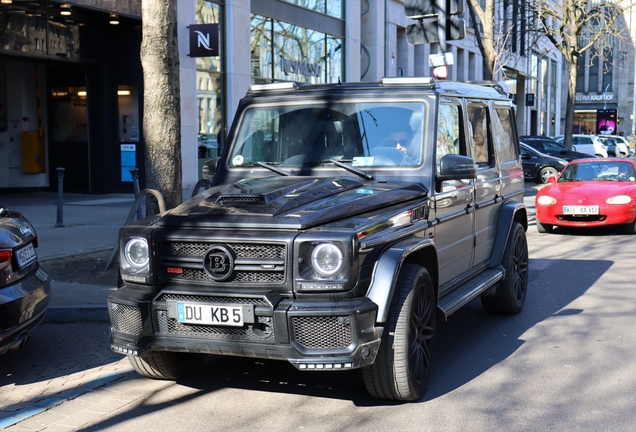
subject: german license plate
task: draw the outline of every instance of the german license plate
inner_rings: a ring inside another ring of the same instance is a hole
[[[570,215],[599,215],[599,206],[563,206],[563,214]]]
[[[30,264],[36,260],[37,256],[34,248],[32,244],[28,244],[27,246],[20,249],[16,251],[16,256],[19,268],[22,268]]]
[[[201,303],[187,303],[177,302],[177,321],[186,324],[212,325],[223,326],[244,326],[243,307],[240,305],[217,304]]]

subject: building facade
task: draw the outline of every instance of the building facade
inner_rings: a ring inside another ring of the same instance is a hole
[[[588,50],[579,58],[577,74],[573,133],[590,134],[598,134],[602,133],[628,135],[636,133],[636,106],[634,102],[636,91],[634,84],[636,71],[635,63],[636,53],[636,11],[632,9],[621,16],[613,27],[624,30],[622,37],[610,36],[610,45],[602,49],[601,44]],[[567,96],[567,86],[564,85],[562,98],[564,107]],[[567,82],[567,66],[563,72],[563,83]]]
[[[68,1],[35,0],[0,6],[0,16],[8,25],[0,33],[0,189],[23,188],[57,189],[60,171],[64,167],[64,191],[87,193],[132,192],[131,168],[138,168],[142,189],[144,185],[143,78],[139,55],[141,40],[141,13],[139,1],[78,0]],[[405,17],[403,0],[177,0],[181,102],[183,189],[191,189],[198,182],[203,162],[221,153],[237,106],[251,84],[284,81],[323,83],[346,81],[376,81],[385,76],[430,76],[429,55],[438,52],[437,44],[409,45],[406,29],[413,21]],[[521,134],[552,134],[560,129],[561,60],[548,48],[532,41],[520,29],[522,12],[509,2],[501,2],[498,13],[508,19],[507,56],[496,72],[497,80],[505,83],[517,105],[517,126]],[[466,81],[483,79],[483,66],[472,23],[465,12],[467,38],[447,43],[454,60],[447,79]],[[195,33],[202,25],[214,34]],[[208,55],[197,52],[202,46],[211,49]]]

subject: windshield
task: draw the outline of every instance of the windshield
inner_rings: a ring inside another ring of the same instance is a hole
[[[257,165],[261,163],[291,167],[309,166],[329,163],[334,160],[350,164],[354,167],[383,167],[416,166],[422,163],[422,148],[425,111],[425,105],[420,102],[363,103],[340,102],[327,105],[305,105],[259,106],[248,109],[243,116],[229,160],[229,167],[244,167]]]
[[[634,166],[631,162],[617,162],[610,161],[606,162],[586,162],[571,164],[565,168],[558,180],[559,182],[578,181],[636,181],[636,174]]]

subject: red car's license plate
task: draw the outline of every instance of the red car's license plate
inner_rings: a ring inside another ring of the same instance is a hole
[[[563,206],[563,214],[568,215],[599,215],[599,206]]]

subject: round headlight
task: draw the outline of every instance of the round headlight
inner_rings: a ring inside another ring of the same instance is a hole
[[[324,277],[328,277],[337,273],[341,269],[343,258],[342,253],[338,247],[330,243],[324,243],[319,245],[313,250],[311,258],[312,258],[312,265],[316,273]]]
[[[125,250],[125,256],[127,261],[132,267],[137,268],[142,268],[148,265],[149,259],[149,249],[147,240],[144,238],[133,238],[128,241]]]

